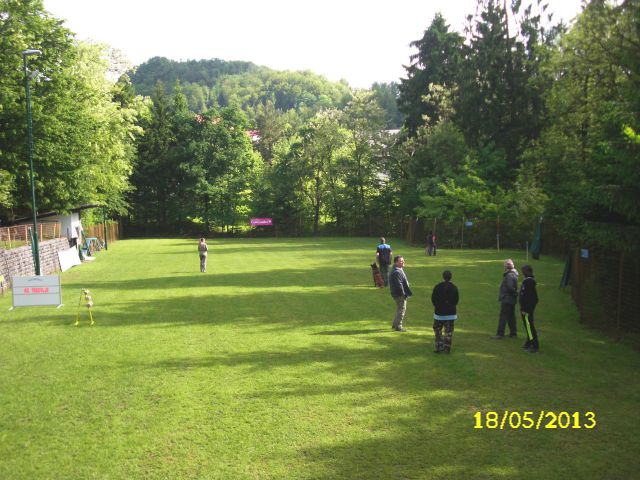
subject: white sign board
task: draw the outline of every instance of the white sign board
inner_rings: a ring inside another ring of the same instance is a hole
[[[76,265],[81,265],[81,261],[79,257],[77,249],[74,246],[66,250],[62,250],[58,252],[58,256],[61,269],[62,273],[67,270]]]
[[[62,303],[62,294],[60,276],[56,275],[51,275],[47,276],[15,277],[12,279],[13,307],[32,306],[60,306]]]

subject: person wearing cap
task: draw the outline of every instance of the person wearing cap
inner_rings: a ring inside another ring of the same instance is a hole
[[[508,337],[517,337],[517,331],[515,315],[515,308],[518,297],[518,273],[514,266],[513,260],[507,259],[504,263],[504,269],[503,278],[500,286],[498,299],[501,305],[498,327],[496,335],[491,338],[496,339],[503,339],[505,335],[505,328],[508,323],[510,333]]]
[[[445,270],[442,275],[444,281],[436,285],[432,292],[431,300],[434,307],[434,319],[433,328],[435,336],[435,353],[450,353],[454,328],[454,322],[457,318],[456,307],[459,301],[459,293],[457,287],[451,282],[452,274],[449,270]],[[444,328],[444,336],[442,333]]]

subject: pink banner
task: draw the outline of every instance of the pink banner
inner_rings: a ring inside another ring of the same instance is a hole
[[[250,221],[251,226],[272,226],[273,222],[272,218],[252,218]]]

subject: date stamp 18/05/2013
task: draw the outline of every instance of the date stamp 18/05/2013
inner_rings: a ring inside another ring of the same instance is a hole
[[[597,426],[596,414],[590,411],[584,412],[570,412],[564,411],[558,412],[542,410],[538,412],[530,411],[515,411],[505,410],[500,412],[498,411],[476,412],[474,415],[474,429],[533,429],[537,430],[546,429],[593,429]]]

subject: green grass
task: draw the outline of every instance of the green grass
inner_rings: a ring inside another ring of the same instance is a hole
[[[8,250],[9,249],[17,248],[28,245],[26,241],[23,241],[19,240],[17,241],[0,241],[0,248]]]
[[[497,294],[504,258],[511,256],[521,265],[521,252],[439,250],[437,257],[426,258],[422,250],[391,240],[394,252],[404,254],[414,295],[409,301],[404,335],[389,330],[395,307],[387,290],[373,289],[370,270],[376,239],[261,239],[209,241],[208,274],[199,273],[196,240],[121,240],[98,254],[96,260],[63,274],[64,306],[9,310],[10,294],[0,300],[0,479],[152,479],[156,478],[283,479],[512,479],[635,478],[640,467],[637,412],[640,405],[638,353],[580,325],[568,293],[558,288],[564,264],[548,258],[534,262],[541,300],[536,316],[542,352],[534,355],[521,351],[522,339],[493,341],[499,309]],[[473,429],[475,412],[510,411],[596,412],[596,429]],[[434,356],[430,292],[444,268],[450,268],[462,295],[451,356]],[[90,327],[84,310],[80,327],[73,327],[81,288],[89,288],[94,296],[96,326]]]

